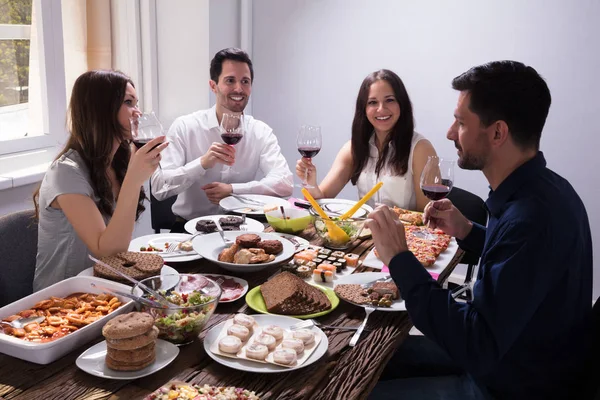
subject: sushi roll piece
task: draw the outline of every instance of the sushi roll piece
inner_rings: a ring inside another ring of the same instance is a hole
[[[345,253],[342,251],[335,251],[331,253],[331,256],[336,258],[340,258],[345,256]]]
[[[317,264],[314,262],[309,262],[304,265],[307,267],[308,267],[312,270],[313,270],[316,268]]]
[[[313,272],[313,280],[318,283],[328,283],[333,282],[334,275],[331,271],[327,271],[316,268]]]
[[[327,263],[328,261],[331,265],[332,263],[337,261],[337,257],[331,256],[327,258]]]
[[[328,249],[323,248],[323,249],[320,250],[319,253],[320,254],[327,256],[327,257],[331,255],[332,251]]]
[[[344,257],[347,263],[347,266],[352,267],[356,267],[358,263],[359,257],[359,255],[352,253],[348,253],[350,254],[346,254]]]
[[[293,262],[297,265],[295,266],[301,266],[306,264],[307,260],[303,259],[298,259]]]
[[[291,261],[286,264],[282,266],[282,271],[285,271],[290,272],[295,274],[295,272],[298,266],[296,265],[294,261]]]
[[[312,261],[314,257],[318,256],[318,251],[310,250],[306,249],[308,250],[305,250],[301,251],[294,255],[294,260],[297,264],[299,260],[304,260],[304,262]]]
[[[303,279],[309,278],[311,275],[313,270],[309,267],[305,265],[301,266],[299,266],[296,271],[296,275]]]
[[[318,264],[320,264],[327,261],[327,257],[323,256],[320,256],[316,258],[319,260],[318,262],[314,261]]]
[[[347,262],[345,258],[340,258],[336,261],[341,264],[342,264],[342,268],[344,271],[347,267]]]
[[[333,265],[336,269],[336,273],[342,273],[343,267],[342,269],[342,264],[340,262],[337,262],[333,263]]]
[[[324,264],[326,263],[319,265],[319,269],[326,271],[330,271],[335,276],[336,271],[336,267],[332,264]]]

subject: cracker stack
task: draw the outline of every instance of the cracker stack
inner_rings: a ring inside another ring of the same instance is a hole
[[[159,255],[146,253],[132,252],[124,252],[111,256],[101,257],[100,260],[123,273],[135,279],[140,280],[149,277],[159,275],[165,261]],[[99,264],[94,264],[94,276],[116,281],[128,282],[122,276]]]
[[[134,371],[142,369],[154,362],[155,358],[155,343],[159,331],[154,325],[154,319],[150,314],[141,312],[131,312],[131,313],[120,315],[110,320],[103,328],[102,332],[106,340],[107,349],[106,362],[107,367],[114,370],[121,371]]]

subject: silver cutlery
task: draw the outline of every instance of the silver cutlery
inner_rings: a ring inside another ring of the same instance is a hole
[[[101,265],[119,275],[136,285],[149,294],[155,297],[158,302],[167,308],[172,308],[172,303],[171,303],[159,293],[133,278],[127,275],[107,264],[97,259],[90,254],[88,257],[93,261]]]
[[[125,292],[120,291],[118,290],[112,289],[97,285],[91,281],[91,286],[103,291],[107,292],[124,297],[126,297],[139,302],[140,303],[156,308],[168,308],[163,305],[157,302],[147,298],[141,297]]]
[[[370,281],[366,282],[362,284],[361,285],[362,288],[365,289],[372,287],[374,283],[379,282],[388,282],[392,281],[392,279],[389,274],[380,278]]]
[[[325,325],[315,320],[311,319],[308,319],[297,323],[289,327],[290,330],[294,330],[303,329],[309,328],[313,326],[316,326],[320,328],[330,329],[347,330],[355,330],[359,329],[359,326],[355,326],[329,325]]]
[[[46,318],[45,316],[36,316],[32,317],[22,318],[12,321],[13,322],[1,321],[0,319],[0,324],[5,324],[17,329],[20,329],[27,325],[31,323],[39,323],[43,322]]]
[[[158,254],[165,253],[175,253],[180,244],[189,241],[191,241],[196,237],[202,234],[202,232],[199,232],[186,239],[182,240],[178,242],[170,243],[168,248],[163,252],[162,252]],[[192,252],[188,252],[182,251],[181,252],[186,253],[190,253]]]
[[[237,194],[231,194],[231,196],[242,202],[247,204],[251,204],[260,206],[264,206],[267,204],[266,203],[247,197]]]
[[[368,307],[364,307],[365,309],[366,315],[363,321],[356,332],[351,339],[349,345],[350,347],[354,347],[357,343],[367,323],[370,314],[374,311],[375,311],[375,308],[367,306]]]
[[[229,239],[225,237],[224,232],[218,220],[215,220],[215,223],[217,230],[219,233],[224,243],[226,248],[232,247],[231,246],[235,243]]]

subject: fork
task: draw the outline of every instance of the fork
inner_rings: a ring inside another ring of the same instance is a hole
[[[234,243],[233,241],[225,237],[223,230],[218,220],[216,218],[215,221],[214,221],[218,231],[224,243],[226,248],[227,248],[231,247]]]
[[[248,228],[246,224],[246,215],[244,212],[242,215],[242,223],[240,225],[240,230],[245,231],[247,231]]]
[[[291,331],[300,329],[309,328],[315,326],[322,328],[330,329],[349,330],[355,330],[359,329],[359,326],[351,327],[353,326],[330,325],[325,325],[313,319],[308,319],[297,323],[289,327]]]
[[[264,206],[267,204],[266,203],[240,195],[236,194],[232,194],[232,196],[242,202],[247,204],[251,204],[260,206]]]
[[[363,289],[367,289],[372,286],[373,286],[374,283],[379,282],[387,282],[391,281],[391,279],[390,275],[387,275],[380,278],[360,284]]]
[[[357,343],[365,327],[369,317],[372,312],[375,311],[375,308],[367,306],[365,308],[366,315],[362,323],[359,327],[358,329],[351,339],[349,345],[350,347],[354,347]]]
[[[170,243],[168,248],[164,251],[161,253],[172,253],[176,251],[180,244],[189,241],[193,240],[196,237],[202,234],[202,232],[199,232],[186,239],[182,240],[178,242]],[[184,252],[187,253],[192,253],[190,252]]]

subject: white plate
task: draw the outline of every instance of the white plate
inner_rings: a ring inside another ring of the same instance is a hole
[[[221,235],[218,232],[196,237],[193,241],[193,247],[198,253],[208,260],[220,265],[224,269],[236,272],[253,272],[262,270],[270,266],[281,263],[293,257],[295,250],[294,245],[288,240],[280,240],[284,249],[276,257],[274,261],[266,263],[256,264],[238,264],[223,262],[218,260],[218,255],[225,247]],[[278,240],[281,238],[279,236],[268,233],[258,232],[225,231],[224,234],[226,238],[234,242],[237,236],[246,233],[254,233],[261,237],[261,240]]]
[[[109,379],[128,380],[140,378],[154,373],[165,367],[175,359],[179,353],[179,348],[171,343],[157,338],[155,348],[156,354],[156,358],[154,362],[148,366],[138,371],[118,371],[108,368],[105,363],[106,351],[106,341],[101,342],[88,349],[77,358],[76,363],[77,367],[90,374],[96,376]]]
[[[195,229],[196,223],[200,220],[218,220],[219,218],[232,216],[230,215],[209,215],[211,216],[206,216],[195,218],[189,221],[184,225],[184,229],[188,232],[192,234],[200,233]],[[250,218],[246,218],[246,231],[260,232],[264,231],[264,225],[259,221]],[[242,232],[240,231],[231,231],[234,232]]]
[[[302,364],[293,368],[264,363],[255,362],[241,359],[225,357],[217,355],[211,352],[210,348],[217,339],[224,325],[228,321],[225,321],[213,327],[207,334],[204,340],[204,348],[207,354],[217,362],[221,364],[237,370],[261,373],[278,373],[290,371],[305,367],[317,361],[327,352],[328,346],[328,339],[324,332],[316,326],[312,328],[315,332],[321,335],[321,341],[317,347],[306,361]],[[251,315],[260,326],[264,326],[273,324],[281,327],[285,329],[301,321],[301,320],[292,317],[273,315]]]
[[[265,206],[246,203],[232,196],[229,196],[222,199],[219,204],[222,208],[230,212],[240,213],[244,213],[247,215],[253,215],[260,216],[264,215],[263,207]],[[290,206],[288,200],[272,196],[249,194],[244,194],[241,196],[264,203],[266,205]]]
[[[168,275],[179,275],[179,272],[173,268],[167,265],[164,265],[161,269],[160,274],[161,276]],[[93,267],[91,267],[79,273],[77,276],[88,276],[93,277]],[[126,285],[130,285],[129,283],[125,283]]]
[[[438,274],[442,272],[448,265],[455,255],[458,249],[458,245],[455,238],[453,237],[450,242],[448,248],[441,253],[436,260],[436,262],[431,266],[426,268],[427,272]],[[364,259],[363,264],[366,267],[377,269],[382,269],[384,265],[380,259],[376,257],[373,248]]]
[[[316,201],[326,213],[332,216],[341,215],[352,208],[358,201],[352,200],[348,200],[342,199],[332,198],[330,199],[320,199]],[[354,213],[352,217],[357,218],[366,217],[369,213],[373,211],[373,208],[367,204],[363,204],[361,208]]]
[[[295,246],[295,250],[298,251],[303,248],[310,245],[309,241],[301,237],[290,234],[277,232],[270,232],[270,234],[276,235],[288,240],[289,241]]]
[[[335,282],[336,286],[340,284],[362,284],[366,283],[389,276],[389,273],[373,272],[365,272],[363,273],[357,273],[342,277]],[[378,311],[385,311],[389,312],[406,311],[406,308],[404,300],[397,300],[392,303],[391,307],[373,307]],[[354,304],[360,307],[367,307],[364,305],[359,305],[355,303],[350,302],[348,303]],[[348,301],[340,297],[343,301],[349,302]]]
[[[0,352],[14,357],[39,364],[48,364],[64,355],[101,335],[101,330],[105,323],[117,315],[131,311],[134,305],[133,301],[127,298],[116,296],[124,304],[118,309],[86,326],[61,338],[52,341],[41,343],[26,341],[4,334],[0,334]],[[103,291],[90,285],[92,283],[109,288],[125,292],[129,291],[130,287],[120,283],[96,277],[78,276],[66,279],[5,306],[0,309],[0,319],[2,319],[33,307],[38,302],[53,297],[64,297],[74,293],[86,292],[100,295]]]
[[[249,285],[247,281],[243,279],[231,276],[219,274],[202,274],[208,278],[216,281],[220,277],[226,279],[232,279],[241,285],[243,290],[239,296],[234,299],[230,300],[220,300],[219,303],[228,303],[236,301],[245,296],[249,289]]]
[[[161,256],[167,262],[182,262],[200,259],[203,258],[195,252],[178,252],[174,253],[156,252],[141,252],[139,248],[151,245],[158,248],[164,248],[165,243],[181,242],[191,237],[189,234],[173,233],[161,233],[159,234],[155,234],[147,235],[136,238],[131,241],[128,250],[134,252],[157,254]]]

